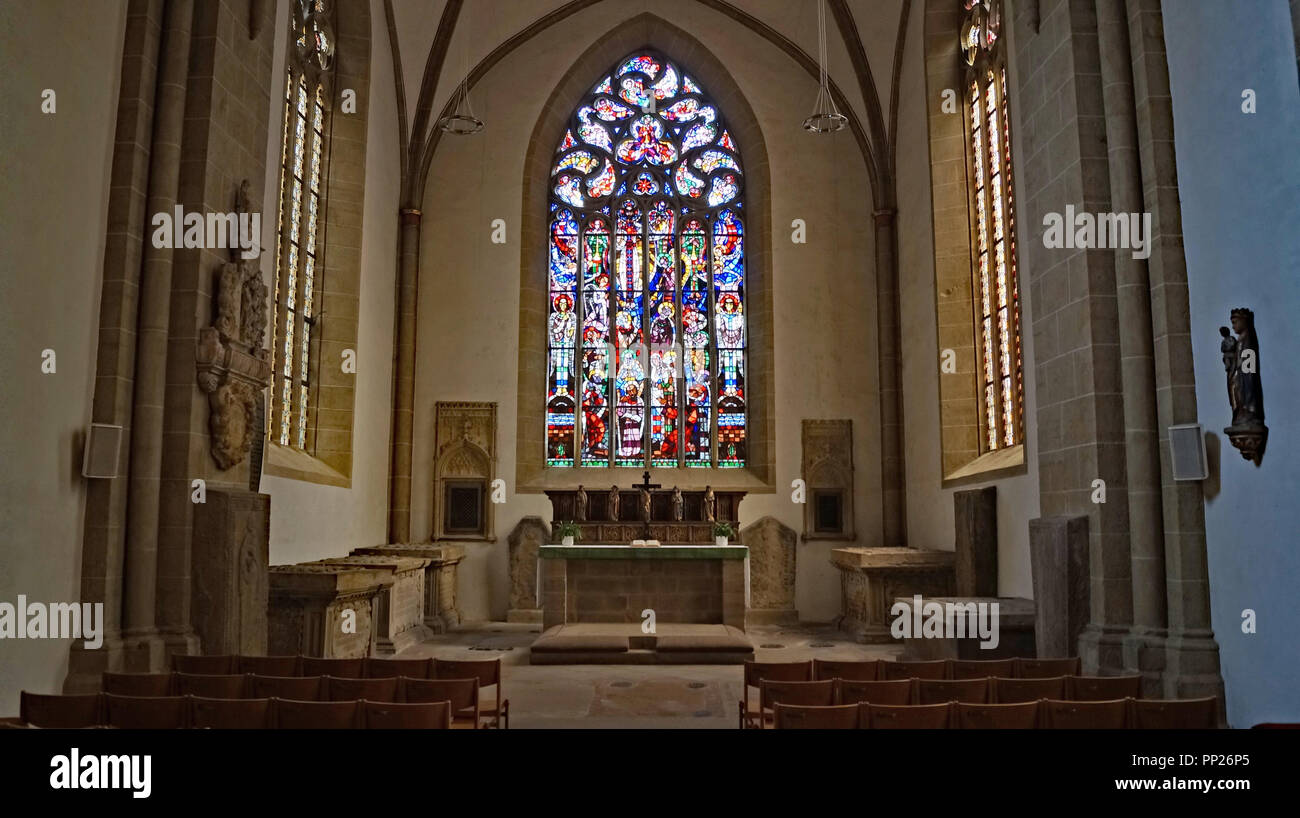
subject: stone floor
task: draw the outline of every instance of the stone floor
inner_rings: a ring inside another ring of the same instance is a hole
[[[469,623],[401,652],[398,658],[502,659],[504,688],[511,705],[511,729],[548,728],[670,729],[675,728],[735,729],[738,721],[737,704],[742,692],[743,667],[735,665],[570,665],[530,666],[528,647],[540,632],[540,625],[485,622]],[[897,657],[902,648],[886,645],[861,645],[828,625],[802,624],[798,626],[754,626],[746,631],[755,644],[757,661],[799,661],[814,658],[849,660]]]

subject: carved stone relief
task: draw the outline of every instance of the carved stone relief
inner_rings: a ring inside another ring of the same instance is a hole
[[[493,505],[491,501],[492,484],[495,479],[496,460],[497,404],[485,402],[438,402],[436,406],[433,520],[434,539],[480,540],[495,541]],[[456,524],[449,514],[449,487],[456,503],[472,503],[477,495],[477,511],[461,509],[457,513],[466,513],[475,518],[476,525]]]

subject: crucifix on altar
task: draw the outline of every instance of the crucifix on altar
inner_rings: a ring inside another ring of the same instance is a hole
[[[639,490],[639,509],[644,531],[642,535],[645,539],[650,539],[651,499],[651,490],[660,488],[660,484],[650,484],[650,472],[646,470],[643,475],[643,483],[632,485]]]

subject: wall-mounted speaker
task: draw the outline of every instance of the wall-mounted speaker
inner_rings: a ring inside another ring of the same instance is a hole
[[[1204,433],[1200,424],[1181,424],[1169,427],[1169,434],[1172,470],[1175,481],[1200,481],[1208,478],[1208,469]]]
[[[114,478],[118,476],[123,426],[91,423],[89,428],[85,443],[83,458],[83,477],[97,479]]]

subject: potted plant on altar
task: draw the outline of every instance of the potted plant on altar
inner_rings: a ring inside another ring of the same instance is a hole
[[[727,522],[716,522],[713,527],[713,531],[716,546],[723,547],[728,545],[728,538],[735,535],[735,529]]]
[[[562,546],[572,546],[576,540],[581,539],[581,528],[574,521],[560,522],[556,528],[557,534],[561,539]]]

